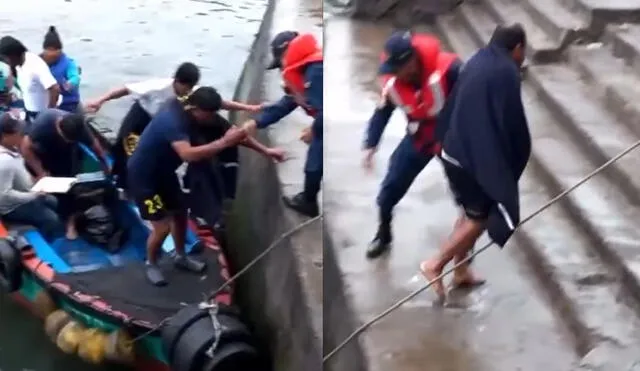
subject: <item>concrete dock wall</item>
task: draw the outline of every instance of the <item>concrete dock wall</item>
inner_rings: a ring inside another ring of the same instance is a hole
[[[322,286],[310,288],[309,277],[321,275],[321,268],[309,263],[303,251],[322,251],[321,222],[317,220],[280,244],[259,263],[237,281],[237,298],[260,341],[270,351],[275,371],[312,371],[321,370],[322,314],[321,302]],[[266,249],[285,232],[295,227],[281,200],[281,184],[275,164],[254,152],[242,148],[240,158],[240,168],[236,201],[228,222],[229,260],[237,272]],[[274,17],[275,1],[271,1],[238,84],[234,98],[239,101],[259,102],[265,99],[262,87],[269,54],[269,44]],[[240,123],[249,117],[242,114],[231,114],[231,122]],[[259,133],[258,139],[267,145],[272,142],[266,133]]]

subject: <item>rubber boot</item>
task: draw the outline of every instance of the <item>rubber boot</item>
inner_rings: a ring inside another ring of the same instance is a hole
[[[310,200],[306,197],[304,192],[301,192],[296,195],[292,197],[284,197],[283,200],[286,205],[299,213],[309,217],[315,217],[319,215],[319,208],[317,200]]]
[[[366,251],[366,256],[370,259],[374,259],[380,256],[384,253],[390,249],[392,240],[391,222],[391,218],[386,218],[382,217],[378,227],[378,229],[374,238],[369,245]]]

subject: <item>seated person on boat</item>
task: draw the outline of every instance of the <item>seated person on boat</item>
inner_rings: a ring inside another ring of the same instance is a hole
[[[157,264],[163,241],[171,232],[176,249],[175,262],[177,267],[196,273],[204,272],[205,264],[186,255],[185,246],[188,212],[186,201],[176,174],[177,168],[184,162],[192,162],[212,158],[223,150],[239,144],[246,139],[246,133],[234,127],[227,130],[223,137],[210,143],[193,147],[190,142],[189,129],[191,125],[201,125],[212,121],[221,106],[222,99],[213,87],[202,87],[194,91],[183,104],[177,99],[170,100],[152,120],[141,136],[138,144],[128,163],[128,193],[134,200],[143,219],[151,222],[152,230],[147,241],[147,254],[146,275],[148,280],[155,285],[161,286],[168,284]]]
[[[136,98],[121,123],[112,153],[114,157],[114,173],[117,177],[118,186],[125,188],[127,183],[126,176],[126,161],[132,154],[139,140],[140,135],[160,109],[169,99],[180,97],[183,101],[197,85],[201,76],[199,68],[191,62],[185,62],[180,65],[175,72],[173,78],[159,78],[128,84],[111,90],[99,98],[87,103],[85,107],[86,111],[92,113],[97,112],[103,104],[109,101],[133,94]],[[250,105],[233,101],[223,100],[220,108],[228,110],[242,110],[252,112],[257,112],[261,109],[261,105]]]
[[[80,101],[79,84],[80,86],[80,70],[75,61],[63,52],[63,46],[59,34],[54,26],[50,26],[48,31],[45,35],[43,43],[43,50],[41,54],[42,59],[48,64],[51,73],[59,85],[62,98],[58,108],[64,111],[71,112],[76,112],[78,108]]]
[[[81,114],[70,113],[57,109],[48,109],[41,113],[33,123],[23,140],[21,147],[21,151],[29,167],[34,173],[36,179],[49,175],[56,177],[73,177],[76,173],[74,167],[77,157],[78,144],[82,144],[91,148],[98,158],[105,175],[110,172],[105,151],[98,140],[92,133]]]
[[[64,226],[55,209],[57,203],[55,197],[43,193],[31,191],[33,180],[24,163],[23,159],[18,150],[23,138],[22,132],[25,123],[7,113],[0,115],[0,214],[4,222],[33,225],[50,241],[64,234]]]

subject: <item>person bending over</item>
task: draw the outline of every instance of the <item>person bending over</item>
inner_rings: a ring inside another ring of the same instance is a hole
[[[188,207],[175,172],[183,162],[194,162],[214,157],[225,149],[239,144],[247,138],[246,131],[233,127],[229,128],[220,139],[200,146],[192,146],[190,142],[189,129],[191,125],[202,125],[211,122],[222,105],[222,99],[215,89],[210,87],[200,87],[187,98],[184,104],[177,99],[170,100],[153,118],[146,129],[142,133],[138,144],[127,164],[128,180],[128,191],[139,209],[142,218],[151,222],[152,229],[147,241],[146,277],[154,285],[162,286],[167,284],[163,273],[157,265],[163,241],[171,233],[175,246],[174,262],[176,267],[199,274],[205,269],[205,263],[185,255],[185,239],[188,217]]]

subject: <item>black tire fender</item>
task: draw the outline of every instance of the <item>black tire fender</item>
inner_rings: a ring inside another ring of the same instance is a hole
[[[213,357],[209,359],[202,369],[196,371],[234,371],[238,370],[247,371],[259,371],[265,369],[261,364],[261,360],[258,352],[254,347],[246,343],[238,342],[236,343],[228,343],[223,346],[215,353]]]
[[[192,324],[208,315],[208,311],[200,309],[197,305],[191,305],[181,309],[175,314],[171,318],[161,329],[161,337],[164,351],[169,361],[171,362],[173,358],[174,349],[178,340],[182,335]]]
[[[175,347],[178,341],[186,330],[193,324],[201,319],[209,316],[208,310],[199,308],[199,305],[189,305],[179,310],[161,329],[161,337],[164,351],[169,361],[173,359]],[[238,316],[238,311],[236,307],[231,306],[219,305],[218,312],[220,315],[225,314],[229,316]]]
[[[0,238],[0,286],[5,292],[12,293],[18,291],[22,284],[22,275],[23,269],[20,252],[15,245],[14,240],[6,238]]]

